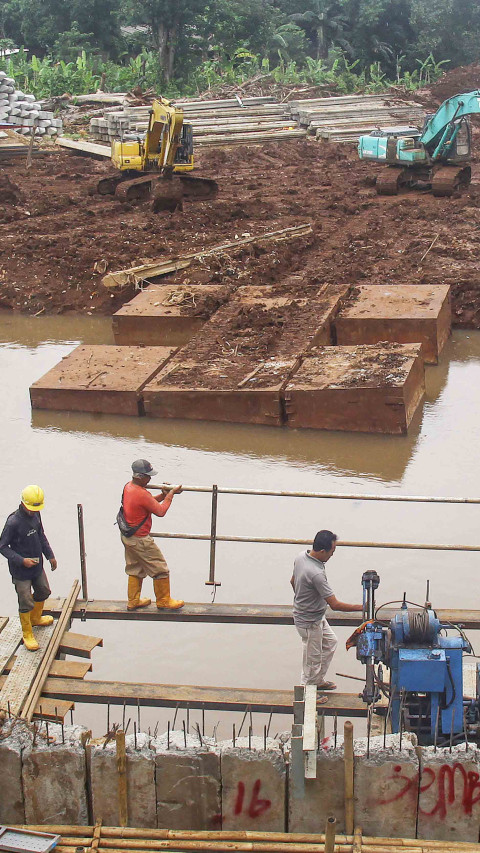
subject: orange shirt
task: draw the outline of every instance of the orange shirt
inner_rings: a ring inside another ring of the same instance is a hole
[[[132,482],[128,482],[124,489],[123,499],[124,513],[127,523],[133,526],[137,525],[148,515],[146,520],[134,535],[138,537],[143,537],[149,535],[152,525],[152,514],[162,517],[166,514],[172,502],[172,498],[161,495],[154,497],[146,488]]]

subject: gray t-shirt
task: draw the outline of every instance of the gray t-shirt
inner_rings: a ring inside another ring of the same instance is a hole
[[[327,605],[326,598],[334,594],[326,578],[325,563],[311,556],[309,551],[304,551],[295,559],[293,572],[294,584],[294,605],[293,610],[295,626],[304,628],[322,619],[325,613]]]

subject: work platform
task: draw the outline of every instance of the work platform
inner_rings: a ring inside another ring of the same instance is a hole
[[[293,690],[262,690],[250,688],[218,687],[191,685],[179,685],[109,681],[83,680],[67,678],[48,678],[44,686],[43,694],[50,700],[68,699],[77,703],[104,703],[122,705],[209,710],[236,711],[242,712],[247,709],[254,712],[293,714]],[[318,707],[327,716],[367,717],[367,706],[358,695],[334,692],[321,694],[327,697],[327,702]],[[377,705],[377,710],[384,706]]]
[[[147,607],[132,611],[127,610],[125,601],[107,600],[84,600],[78,599],[72,612],[72,617],[83,621],[91,619],[142,621],[204,622],[213,623],[232,623],[250,625],[293,625],[292,607],[288,605],[268,605],[205,603],[186,603],[184,607],[178,610],[157,609],[154,604]],[[437,609],[436,613],[441,622],[450,623],[470,629],[480,629],[480,610],[448,609]],[[337,627],[356,628],[361,622],[361,616],[356,612],[334,612],[327,608],[326,617],[330,625]],[[60,611],[61,599],[50,598],[45,605],[45,612],[56,616]],[[399,610],[382,609],[382,619],[389,621]]]

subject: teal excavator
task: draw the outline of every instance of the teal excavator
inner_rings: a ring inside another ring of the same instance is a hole
[[[456,95],[443,102],[435,114],[426,116],[423,129],[412,127],[392,127],[376,130],[360,137],[358,147],[360,159],[383,163],[387,166],[377,177],[376,184],[377,192],[382,195],[395,195],[403,187],[431,189],[435,196],[450,196],[457,189],[470,183],[471,177],[471,130],[468,116],[480,113],[480,89],[468,93]]]

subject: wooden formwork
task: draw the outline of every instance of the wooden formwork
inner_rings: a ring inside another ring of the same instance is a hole
[[[127,347],[82,345],[77,348],[30,387],[30,395],[33,408],[75,411],[86,411],[113,414],[136,415],[141,414],[141,390],[173,355],[176,350],[171,347]]]
[[[285,389],[285,406],[288,426],[321,429],[387,433],[405,433],[424,394],[424,369],[420,344],[385,344],[346,347],[318,347],[303,362]]]
[[[450,285],[373,285],[360,285],[352,289],[350,297],[335,319],[336,336],[338,345],[365,344],[373,344],[382,341],[395,341],[401,343],[421,342],[422,346],[422,355],[426,363],[437,363],[439,355],[449,337],[451,329]]]

